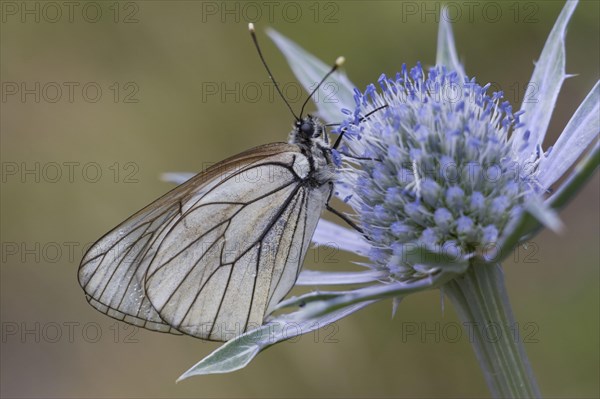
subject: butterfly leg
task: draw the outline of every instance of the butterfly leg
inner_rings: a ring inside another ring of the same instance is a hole
[[[350,226],[358,232],[364,235],[364,233],[362,229],[358,226],[349,218],[344,214],[337,210],[331,206],[329,204],[330,201],[334,191],[333,183],[331,181],[330,184],[330,191],[326,204],[326,209],[332,213],[340,218]],[[366,235],[365,238],[367,238]]]
[[[363,230],[359,227],[351,220],[345,215],[329,205],[330,204],[326,204],[326,209],[340,218],[358,232],[364,235]]]
[[[345,152],[341,151],[338,150],[338,153],[348,158],[350,158],[354,160],[365,161],[371,161],[382,162],[382,159],[364,157],[360,157],[354,156]]]

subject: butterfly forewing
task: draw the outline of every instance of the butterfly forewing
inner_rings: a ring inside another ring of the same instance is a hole
[[[160,241],[172,223],[179,215],[179,205],[176,194],[171,205],[148,207],[134,215],[93,245],[82,260],[79,271],[79,280],[86,293],[89,303],[100,311],[114,318],[142,327],[163,332],[176,332],[171,326],[163,322],[144,294],[143,283],[147,268],[156,248],[156,243]]]
[[[306,178],[309,172],[307,157],[301,153],[296,145],[276,143],[258,147],[221,162],[168,193],[124,222],[96,243],[83,258],[79,273],[80,282],[93,306],[113,317],[153,330],[186,333],[203,339],[224,340],[261,324],[265,316],[289,291],[295,282],[316,225],[329,194],[329,185],[314,186]]]

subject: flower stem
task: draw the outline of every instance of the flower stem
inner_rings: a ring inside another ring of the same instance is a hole
[[[541,394],[538,387],[519,334],[519,326],[515,322],[504,284],[503,273],[500,264],[473,264],[468,271],[445,285],[444,290],[456,308],[465,328],[469,329],[469,337],[493,398],[540,398]]]

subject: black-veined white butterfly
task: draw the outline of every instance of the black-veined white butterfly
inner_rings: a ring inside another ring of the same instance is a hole
[[[129,218],[96,242],[84,256],[79,269],[79,281],[90,304],[98,310],[112,317],[147,329],[178,334],[183,333],[204,339],[222,341],[261,325],[265,318],[291,289],[297,278],[321,213],[325,207],[344,217],[327,205],[333,189],[334,169],[331,150],[339,144],[340,135],[334,146],[330,145],[325,126],[313,116],[302,117],[304,107],[318,88],[304,102],[299,118],[285,101],[296,119],[288,143],[276,143],[259,146],[220,162],[164,195]],[[261,53],[252,24],[250,30],[261,60],[281,97],[285,100]],[[319,85],[344,62],[341,56]]]

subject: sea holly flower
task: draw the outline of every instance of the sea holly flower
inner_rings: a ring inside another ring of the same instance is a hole
[[[229,341],[180,377],[233,371],[244,367],[263,349],[285,339],[320,328],[382,299],[393,298],[395,308],[405,295],[439,287],[448,296],[463,320],[483,327],[492,324],[505,331],[515,324],[503,281],[500,263],[514,247],[544,226],[560,232],[562,225],[556,213],[593,174],[600,160],[598,137],[600,130],[600,88],[597,82],[575,113],[552,148],[541,147],[562,83],[566,79],[564,42],[567,25],[578,3],[567,2],[548,38],[531,78],[530,90],[535,90],[537,102],[525,102],[518,112],[500,93],[468,76],[458,59],[448,18],[441,18],[436,65],[430,68],[402,66],[396,76],[381,76],[363,91],[356,90],[343,72],[336,72],[328,82],[336,86],[336,101],[318,102],[318,115],[330,124],[344,120],[336,131],[346,137],[335,155],[340,162],[335,194],[354,208],[351,216],[360,228],[360,232],[322,220],[312,240],[319,245],[334,241],[339,248],[360,255],[365,272],[324,272],[303,270],[296,285],[331,285],[366,284],[360,289],[334,291],[316,291],[283,301],[277,310],[298,309],[272,317],[264,326]],[[521,343],[513,341],[510,333],[498,334],[499,340],[485,339],[482,329],[475,328],[473,346],[490,389],[494,397],[541,396]],[[308,92],[330,67],[275,31],[269,33]]]

